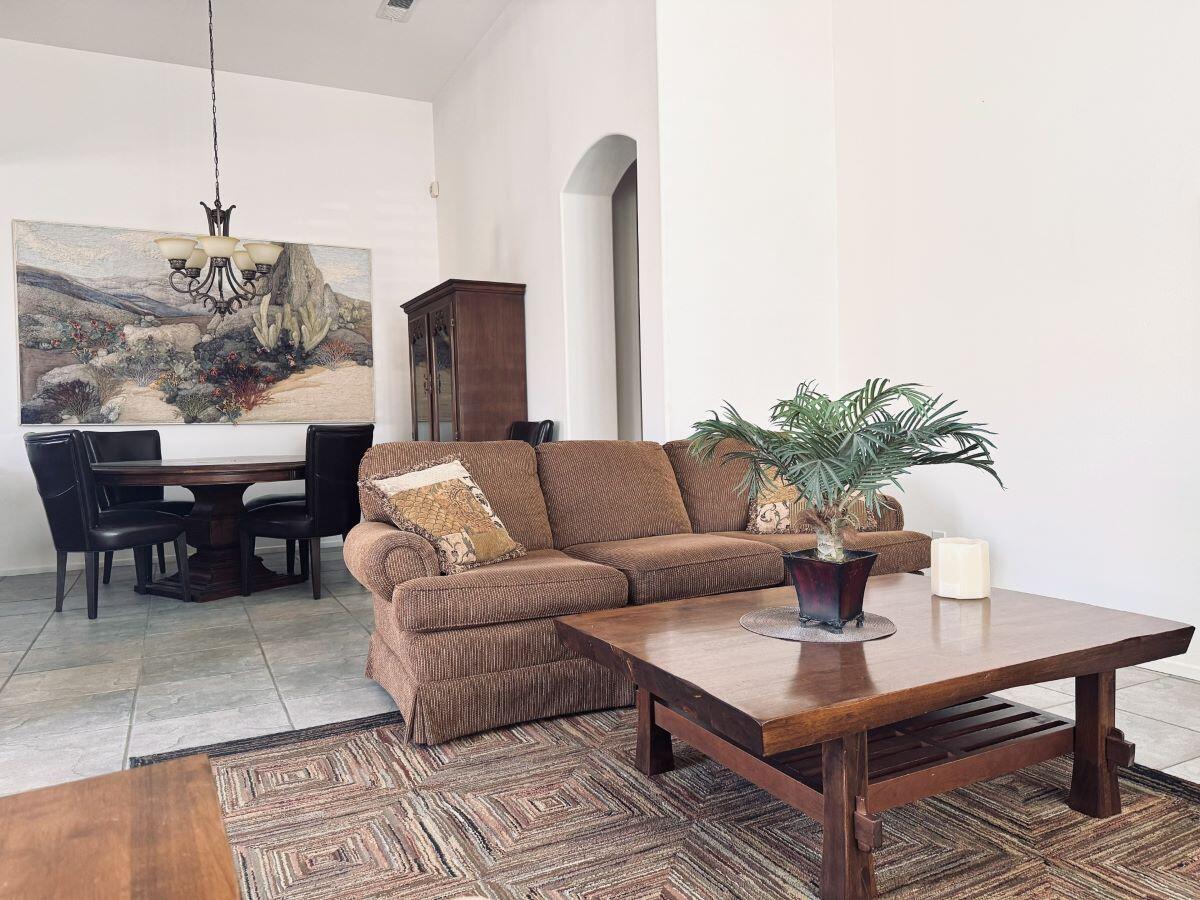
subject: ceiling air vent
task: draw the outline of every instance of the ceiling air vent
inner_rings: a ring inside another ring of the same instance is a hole
[[[383,0],[377,13],[377,18],[398,22],[407,22],[411,16],[413,7],[418,0]]]

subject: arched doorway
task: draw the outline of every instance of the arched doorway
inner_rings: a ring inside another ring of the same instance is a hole
[[[636,141],[624,135],[608,135],[592,145],[576,165],[562,193],[562,212],[568,412],[565,437],[576,439],[641,439],[642,430],[641,360],[637,208]]]

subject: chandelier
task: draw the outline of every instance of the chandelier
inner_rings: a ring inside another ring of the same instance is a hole
[[[210,68],[215,198],[212,208],[201,200],[207,218],[208,234],[194,239],[175,236],[160,237],[154,241],[170,264],[169,283],[175,291],[190,296],[193,301],[212,308],[218,316],[223,317],[253,299],[269,293],[268,276],[284,247],[278,244],[265,242],[247,242],[240,245],[239,238],[229,236],[230,217],[236,205],[222,206],[220,191],[212,0],[208,0]]]

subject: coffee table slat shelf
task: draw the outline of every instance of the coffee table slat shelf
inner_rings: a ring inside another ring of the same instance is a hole
[[[863,813],[871,815],[946,791],[1024,768],[1072,752],[1074,721],[999,698],[986,697],[940,711],[953,716],[954,727],[930,728],[922,716],[868,734],[868,784]],[[823,801],[821,746],[812,746],[763,760],[735,745],[717,752],[733,762],[727,762],[715,754],[714,736],[684,714],[656,701],[654,718],[658,726],[770,791],[782,785],[780,775],[797,783],[786,788],[791,806],[819,819]],[[962,718],[953,714],[964,706],[984,709],[977,716]],[[749,775],[738,767],[749,766]],[[1004,725],[993,724],[1000,717]]]

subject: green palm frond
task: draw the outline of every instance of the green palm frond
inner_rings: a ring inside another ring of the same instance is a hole
[[[730,403],[694,426],[690,450],[701,459],[712,460],[722,442],[729,438],[746,446],[722,453],[722,462],[741,459],[749,465],[741,489],[753,497],[767,486],[773,469],[783,481],[794,486],[811,507],[834,519],[859,494],[875,513],[881,508],[880,492],[889,487],[901,488],[898,479],[918,466],[958,463],[982,470],[1004,485],[994,468],[992,433],[984,424],[970,421],[955,402],[926,393],[919,384],[893,384],[879,377],[836,399],[820,392],[815,382],[801,383],[792,398],[781,400],[772,408],[770,429],[748,422]]]

